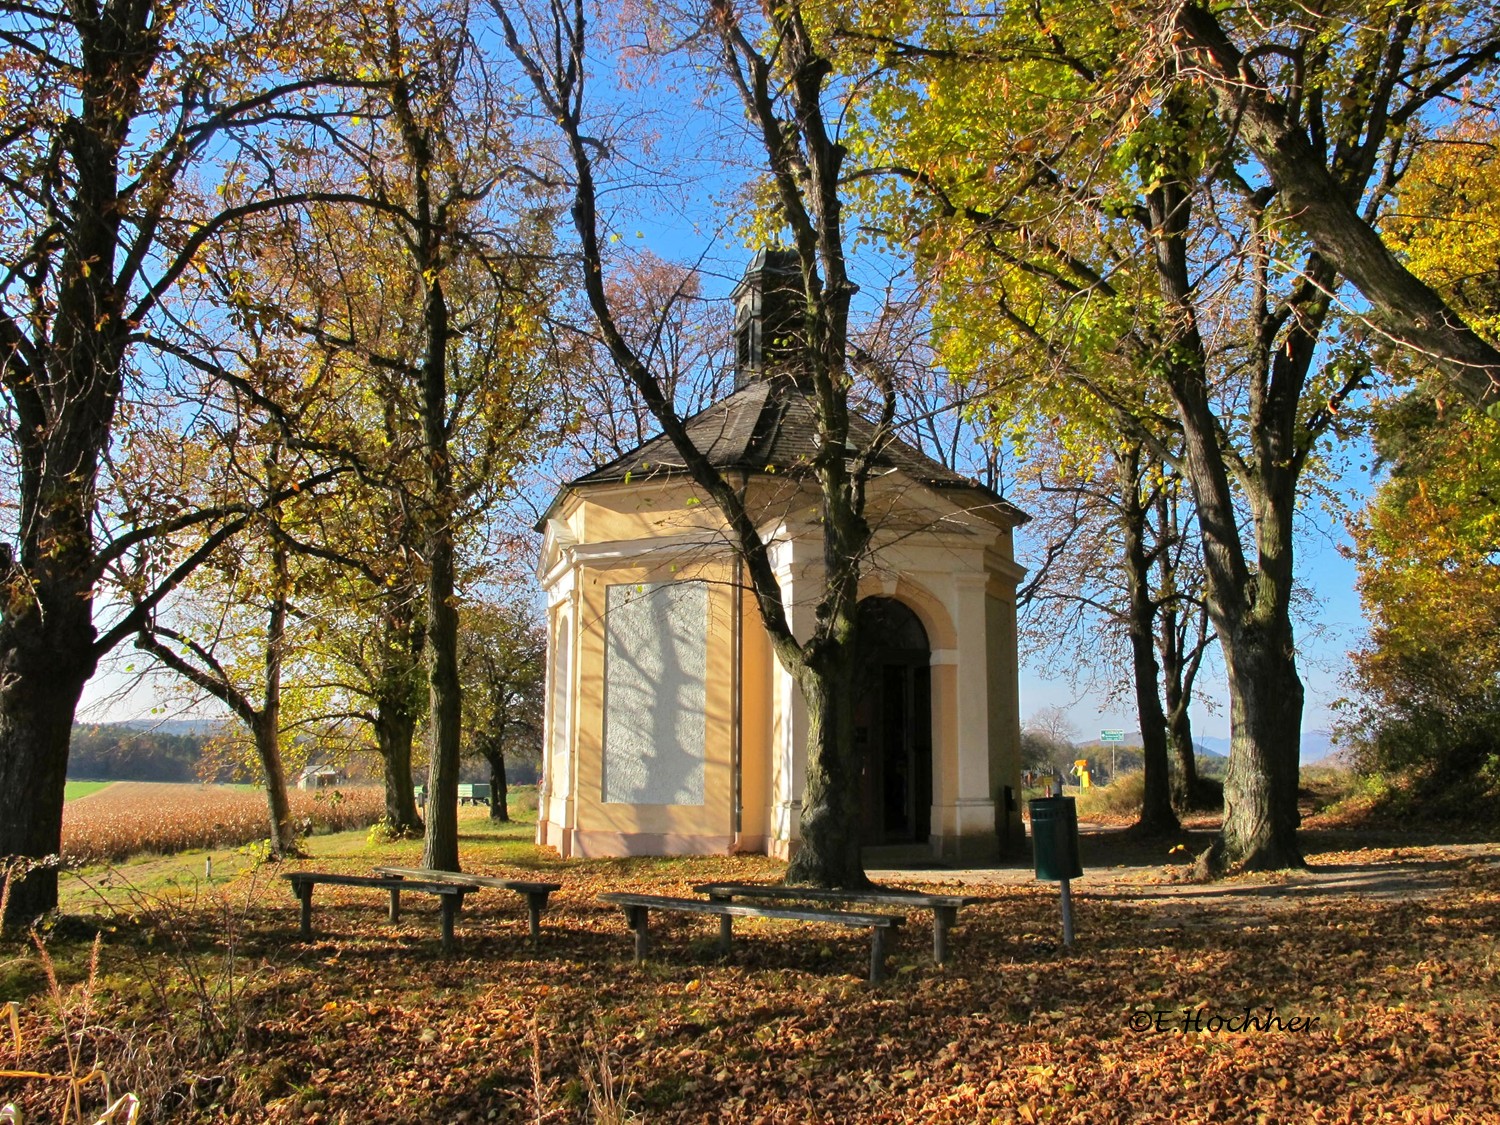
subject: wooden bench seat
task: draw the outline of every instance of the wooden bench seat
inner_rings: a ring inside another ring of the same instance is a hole
[[[873,888],[861,890],[842,890],[753,883],[722,882],[696,885],[694,891],[708,896],[711,901],[731,901],[736,898],[752,898],[931,910],[933,914],[933,957],[936,964],[943,964],[946,958],[948,930],[957,923],[958,908],[986,901],[980,896],[930,894],[904,890]]]
[[[470,888],[452,883],[363,876],[321,872],[293,872],[285,875],[300,900],[300,936],[305,939],[311,938],[311,904],[313,887],[319,884],[337,885],[384,889],[389,892],[389,919],[393,924],[399,920],[400,912],[399,894],[404,890],[440,895],[443,953],[451,953],[454,945],[454,921]]]
[[[720,918],[719,949],[726,956],[730,949],[733,917],[747,917],[788,921],[817,922],[870,929],[872,942],[869,979],[876,984],[886,978],[885,965],[889,936],[904,920],[897,916],[790,907],[758,906],[714,900],[683,899],[656,895],[612,892],[598,895],[600,901],[620,906],[635,936],[635,959],[638,964],[648,953],[648,915],[651,910],[714,915]]]
[[[550,894],[561,889],[560,883],[530,881],[443,871],[434,869],[391,866],[379,866],[374,869],[378,876],[395,879],[405,879],[457,885],[471,889],[494,888],[510,890],[524,897],[527,905],[529,933],[533,942],[540,937],[540,915],[546,907]]]

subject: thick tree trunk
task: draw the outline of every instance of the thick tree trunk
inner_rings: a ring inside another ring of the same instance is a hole
[[[1203,870],[1272,869],[1305,865],[1298,846],[1295,777],[1289,790],[1284,783],[1283,755],[1297,756],[1303,691],[1297,675],[1289,614],[1293,558],[1291,520],[1303,455],[1296,446],[1297,405],[1327,305],[1321,294],[1332,282],[1321,262],[1309,269],[1325,286],[1313,289],[1300,319],[1274,353],[1256,354],[1260,364],[1249,371],[1249,437],[1257,471],[1242,474],[1255,536],[1254,564],[1247,558],[1222,446],[1223,434],[1210,399],[1205,348],[1196,324],[1186,242],[1192,202],[1179,182],[1167,181],[1148,195],[1161,294],[1176,316],[1175,362],[1166,375],[1184,438],[1185,470],[1197,501],[1210,613],[1226,663],[1231,710],[1231,761],[1225,785],[1225,815],[1221,834],[1203,858]]]
[[[271,832],[269,838],[273,857],[280,859],[301,854],[297,830],[292,817],[286,772],[279,744],[279,709],[274,708],[259,712],[252,726],[252,733],[257,754],[264,777],[264,786]]]
[[[414,733],[424,705],[427,689],[420,658],[425,636],[413,608],[421,596],[415,584],[403,582],[388,591],[382,622],[384,632],[375,702],[375,731],[383,765],[387,827],[397,836],[421,835],[425,827],[415,802],[411,762]],[[400,513],[392,512],[392,518],[399,519]]]
[[[34,314],[12,320],[13,304],[4,309],[0,363],[19,484],[13,526],[19,538],[17,558],[8,543],[0,564],[0,856],[34,860],[58,854],[71,728],[81,694],[98,661],[92,611],[97,558],[93,530],[98,462],[106,450],[122,381],[123,361],[133,327],[124,315],[125,287],[115,281],[121,222],[121,151],[139,106],[140,89],[160,50],[154,6],[111,3],[79,19],[90,35],[76,65],[84,67],[76,88],[57,92],[69,118],[47,144],[65,146],[74,167],[70,185],[48,201],[61,235],[27,268],[39,297]],[[11,886],[3,923],[22,925],[57,906],[57,870],[46,867]],[[55,299],[39,299],[55,283]]]
[[[824,887],[857,889],[870,885],[862,864],[860,789],[863,763],[853,740],[855,681],[848,652],[840,654],[836,670],[826,672],[804,667],[797,676],[809,718],[807,768],[800,820],[800,843],[786,874],[786,883]]]
[[[0,635],[0,739],[0,868],[59,855],[70,733],[79,699],[94,663],[88,652],[67,654],[55,630],[46,629],[36,613],[25,613],[13,619],[7,615]],[[57,906],[57,868],[49,864],[34,869],[23,878],[17,870],[9,887],[3,923],[4,929],[20,929]]]
[[[505,770],[505,762],[503,750],[496,750],[492,752],[487,752],[485,756],[490,768],[490,819],[501,822],[510,822],[508,810],[508,789]]]
[[[382,760],[385,795],[385,820],[390,831],[396,836],[413,836],[422,834],[424,826],[416,806],[411,762],[415,722],[404,710],[393,714],[383,707],[376,715],[375,730]]]
[[[1303,689],[1291,652],[1290,629],[1247,632],[1225,648],[1231,699],[1231,754],[1224,785],[1225,810],[1222,832],[1207,860],[1211,867],[1250,870],[1271,870],[1306,866],[1296,835],[1300,819],[1297,808]]]

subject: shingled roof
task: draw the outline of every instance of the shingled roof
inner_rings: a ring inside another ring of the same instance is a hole
[[[809,396],[782,379],[761,379],[712,404],[684,422],[690,439],[718,469],[783,475],[809,471],[818,449],[818,427],[815,406]],[[897,469],[914,480],[938,489],[970,490],[983,496],[984,503],[1004,509],[1018,524],[1030,518],[992,490],[952,470],[899,439],[890,436],[875,459],[875,466]],[[618,458],[570,482],[564,490],[599,484],[667,479],[687,475],[682,459],[666,435],[659,435]],[[874,440],[877,425],[851,411],[849,439],[863,449]]]

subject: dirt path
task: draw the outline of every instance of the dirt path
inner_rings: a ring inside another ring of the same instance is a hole
[[[1088,899],[1157,905],[1170,913],[1243,912],[1259,916],[1301,910],[1310,899],[1355,897],[1378,900],[1436,896],[1453,886],[1458,871],[1475,862],[1500,866],[1500,842],[1437,842],[1418,836],[1369,835],[1346,831],[1304,832],[1304,849],[1310,866],[1306,870],[1244,875],[1210,883],[1191,882],[1192,861],[1213,838],[1205,825],[1183,835],[1180,844],[1134,842],[1119,828],[1085,823],[1079,827],[1083,876],[1070,883],[1074,894]],[[878,881],[958,884],[973,888],[1035,885],[1037,880],[1029,858],[991,867],[873,869],[870,875]]]

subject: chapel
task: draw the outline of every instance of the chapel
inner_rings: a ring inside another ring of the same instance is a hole
[[[807,714],[796,684],[775,658],[716,506],[694,484],[669,440],[662,435],[563,486],[537,527],[545,536],[537,573],[548,604],[547,700],[537,840],[565,857],[760,852],[787,859],[796,849],[806,755]],[[1016,588],[1025,571],[1013,559],[1013,530],[1028,518],[1004,498],[895,439],[882,449],[866,495],[875,541],[860,584],[859,624],[864,664],[854,737],[866,756],[861,788],[866,857],[911,862],[981,862],[1024,845],[1018,802],[1020,771]],[[794,252],[760,251],[736,289],[735,390],[686,421],[693,442],[745,495],[771,550],[795,634],[808,636],[820,593],[823,564],[818,491],[806,468],[817,450],[817,418],[787,342],[795,332],[800,281]],[[850,441],[866,445],[876,431],[873,422],[853,416]]]

